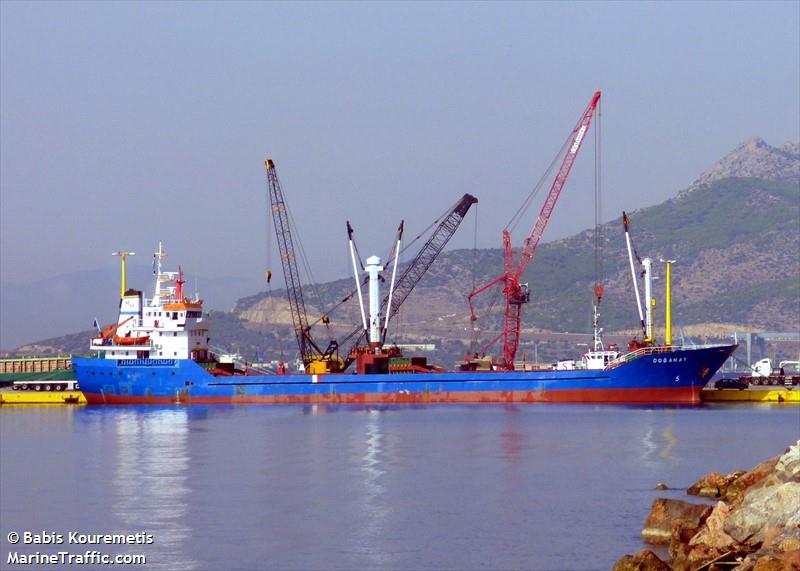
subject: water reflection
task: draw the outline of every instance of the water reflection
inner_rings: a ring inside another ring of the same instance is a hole
[[[672,449],[678,442],[678,440],[673,433],[671,424],[665,428],[666,429],[662,432],[662,436],[667,444],[661,450],[659,454],[661,458],[668,459],[672,459],[671,454]]]
[[[187,553],[187,543],[191,536],[191,530],[186,522],[189,489],[187,483],[189,460],[188,449],[188,420],[186,409],[148,411],[120,411],[115,416],[117,461],[113,474],[112,486],[115,497],[112,512],[131,532],[144,531],[153,534],[155,542],[141,551],[148,555],[148,567],[181,570],[197,569],[198,565]]]
[[[510,463],[516,463],[520,461],[524,446],[525,435],[519,432],[511,431],[507,431],[500,434],[503,452],[502,458]]]
[[[642,447],[641,459],[645,464],[654,465],[664,460],[677,461],[672,455],[673,448],[680,442],[673,432],[673,427],[675,415],[673,410],[667,409],[662,411],[651,411],[645,417],[647,424],[641,438],[640,443]]]
[[[359,520],[363,522],[358,531],[359,537],[357,547],[364,552],[370,561],[370,567],[385,567],[388,563],[388,559],[383,547],[383,535],[385,524],[391,513],[385,494],[385,487],[382,479],[386,474],[386,462],[385,437],[382,430],[383,412],[376,410],[370,410],[367,414],[365,449],[361,461],[360,469],[363,475],[363,494],[360,500],[362,516]]]
[[[505,405],[503,408],[504,414],[503,414],[505,430],[499,434],[501,443],[502,451],[501,458],[509,464],[517,463],[521,460],[526,444],[526,435],[521,432],[519,426],[520,422],[519,418],[520,414],[519,408],[513,405]]]
[[[642,450],[641,459],[648,463],[653,463],[653,458],[657,452],[658,448],[653,436],[655,431],[651,425],[646,426],[641,438],[641,442]]]

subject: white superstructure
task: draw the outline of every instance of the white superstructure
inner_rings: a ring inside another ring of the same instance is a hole
[[[184,297],[182,271],[172,272],[162,271],[162,261],[167,256],[159,242],[159,249],[154,254],[154,268],[155,282],[153,298],[145,299],[141,291],[130,289],[123,293],[117,323],[105,329],[92,339],[90,349],[97,352],[100,357],[115,359],[191,359],[204,362],[208,356],[208,329],[204,321],[202,299]]]

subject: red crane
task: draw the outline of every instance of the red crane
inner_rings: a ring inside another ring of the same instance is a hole
[[[528,303],[530,296],[527,284],[520,284],[520,278],[532,259],[539,242],[549,221],[553,210],[573,165],[592,120],[593,115],[601,96],[601,91],[595,92],[577,124],[570,135],[569,146],[532,230],[526,239],[520,253],[519,260],[515,268],[510,233],[506,227],[503,231],[504,265],[503,274],[469,294],[468,299],[472,321],[476,319],[472,299],[478,295],[499,283],[503,282],[503,292],[506,298],[503,332],[489,343],[490,346],[503,335],[504,343],[504,358],[506,368],[513,369],[513,364],[519,343],[522,304]],[[603,292],[596,292],[599,296]]]

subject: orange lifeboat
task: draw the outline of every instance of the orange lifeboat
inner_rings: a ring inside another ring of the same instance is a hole
[[[113,338],[113,342],[118,345],[141,345],[149,343],[150,336],[148,335],[136,337],[121,337],[115,335]]]

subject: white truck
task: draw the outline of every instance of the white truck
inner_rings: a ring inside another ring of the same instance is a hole
[[[781,361],[777,368],[773,368],[772,361],[768,358],[764,358],[751,365],[751,374],[746,377],[750,384],[757,385],[779,385],[792,386],[800,384],[800,361]],[[789,368],[794,368],[794,374],[786,374]]]

